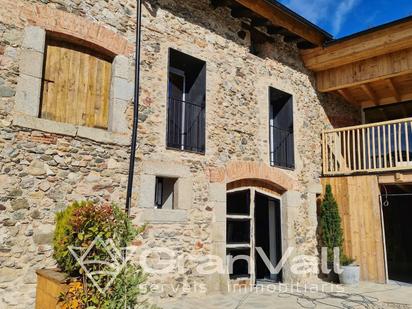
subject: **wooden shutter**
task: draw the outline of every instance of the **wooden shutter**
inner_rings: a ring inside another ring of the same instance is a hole
[[[293,100],[292,96],[279,90],[272,88],[270,88],[270,134],[270,160],[272,166],[278,166],[288,168],[294,168],[294,148],[293,125]]]
[[[192,85],[188,91],[185,112],[185,139],[184,141],[185,149],[197,152],[205,152],[205,119],[206,89],[206,65],[202,62],[202,69],[193,79],[191,83]]]
[[[109,101],[111,77],[111,61],[108,59],[86,48],[80,47],[70,43],[65,42],[48,40],[46,48],[42,94],[42,100],[40,117],[51,120],[79,125],[106,129],[108,125]]]

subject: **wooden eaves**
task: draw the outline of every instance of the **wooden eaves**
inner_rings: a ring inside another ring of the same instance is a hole
[[[219,7],[226,7],[230,9],[233,17],[248,21],[247,25],[244,29],[261,37],[261,33],[268,37],[270,42],[270,36],[279,34],[284,37],[285,42],[296,43],[299,49],[313,48],[319,46],[332,39],[331,35],[287,8],[275,0],[211,0],[211,5],[216,8]]]
[[[305,66],[316,73],[318,91],[324,92],[336,92],[355,103],[364,107],[400,102],[412,99],[412,16],[403,19],[361,32],[348,37],[326,43],[322,46],[311,49],[300,51]]]

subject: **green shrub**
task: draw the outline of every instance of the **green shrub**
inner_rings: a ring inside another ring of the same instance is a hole
[[[349,257],[344,254],[342,254],[340,258],[340,262],[342,266],[347,266],[353,264],[355,260],[354,259]]]
[[[97,204],[87,201],[73,203],[63,211],[56,214],[56,228],[54,236],[54,257],[62,271],[84,283],[85,299],[76,301],[86,308],[124,308],[125,301],[128,308],[132,308],[138,303],[139,286],[146,278],[140,267],[128,262],[122,269],[105,293],[100,293],[97,288],[86,275],[81,267],[70,251],[68,247],[88,249],[97,237],[104,241],[111,240],[116,250],[129,246],[131,242],[144,228],[138,229],[134,227],[125,212],[116,206],[108,204]],[[107,275],[107,271],[113,271],[110,264],[98,263],[97,261],[112,262],[112,257],[103,245],[97,242],[90,250],[87,255],[87,260],[96,262],[86,264],[90,273],[94,273],[93,278],[99,287],[104,288],[113,277]],[[62,296],[62,303],[66,302],[68,297],[74,296],[67,294]],[[84,252],[78,252],[79,256]]]
[[[333,195],[331,186],[327,185],[324,199],[321,205],[320,216],[320,226],[321,234],[322,246],[327,247],[327,252],[328,262],[333,262],[333,248],[338,247],[340,250],[342,257],[343,239],[343,231],[341,225],[341,218],[339,214],[338,207],[337,203]]]

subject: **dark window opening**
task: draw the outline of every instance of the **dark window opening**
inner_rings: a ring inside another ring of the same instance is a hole
[[[245,191],[240,191],[232,192],[227,194],[227,214],[230,215],[250,215],[250,190],[243,190]]]
[[[233,269],[229,269],[230,273],[229,275],[230,279],[235,279],[240,278],[249,277],[249,275],[250,249],[241,249],[235,248],[237,249],[227,249],[227,256],[229,256],[230,257],[229,262],[233,265]]]
[[[227,244],[240,244],[238,243],[249,244],[250,242],[250,219],[239,220],[235,219],[228,219],[227,222]]]
[[[178,179],[174,178],[156,177],[155,194],[155,208],[160,209],[174,209],[175,187]]]
[[[295,167],[294,156],[294,139],[293,134],[294,130],[293,117],[293,99],[292,95],[270,87],[269,91],[270,111],[269,115],[270,137],[270,162],[271,166],[275,166],[292,169]]]
[[[206,89],[206,63],[198,59],[170,48],[169,59],[168,86],[167,139],[167,147],[184,151],[189,151],[205,153],[205,111]]]

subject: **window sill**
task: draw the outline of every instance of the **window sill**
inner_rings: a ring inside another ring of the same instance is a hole
[[[287,167],[274,164],[270,164],[270,166],[276,168],[289,171],[295,171],[296,167]]]
[[[75,137],[79,137],[106,144],[114,144],[124,146],[130,145],[130,139],[127,135],[118,133],[110,132],[106,130],[69,124],[54,121],[21,114],[14,114],[13,126],[14,125],[21,127],[28,128],[45,132]]]
[[[180,209],[148,209],[140,208],[137,215],[139,223],[163,224],[172,223],[187,223],[187,211]]]
[[[181,150],[183,149],[175,148],[170,146],[166,146],[166,150],[169,150],[182,153],[188,153],[204,156],[206,155],[205,151],[201,152],[190,150],[185,150],[187,149]]]

